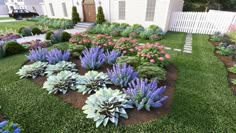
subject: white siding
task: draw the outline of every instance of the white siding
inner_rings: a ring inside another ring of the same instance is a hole
[[[7,15],[8,14],[8,10],[7,6],[3,5],[0,5],[0,15]]]

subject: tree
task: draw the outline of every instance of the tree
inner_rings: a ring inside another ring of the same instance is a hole
[[[105,19],[102,7],[100,5],[98,8],[98,13],[96,17],[97,17],[96,22],[97,24],[101,24],[105,22]]]
[[[72,8],[72,18],[73,24],[76,24],[81,21],[79,14],[77,11],[77,9],[74,5]]]

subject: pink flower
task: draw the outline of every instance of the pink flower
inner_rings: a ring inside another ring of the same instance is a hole
[[[156,61],[153,59],[151,59],[150,62],[153,63]]]
[[[164,56],[168,59],[170,59],[170,55],[168,54],[167,54]]]
[[[125,50],[122,52],[125,54],[128,52]]]
[[[104,44],[104,46],[107,46],[107,44]]]
[[[132,52],[135,50],[133,49],[128,49]]]
[[[145,53],[142,53],[141,55],[142,57],[146,56]]]
[[[157,58],[161,61],[164,61],[164,58],[162,57]]]

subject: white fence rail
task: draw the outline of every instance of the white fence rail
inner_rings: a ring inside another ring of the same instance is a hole
[[[236,13],[218,12],[174,12],[171,17],[170,25],[169,27],[169,31],[184,32],[190,33],[209,34],[214,34],[215,32],[219,32],[224,33],[228,31],[233,22]]]

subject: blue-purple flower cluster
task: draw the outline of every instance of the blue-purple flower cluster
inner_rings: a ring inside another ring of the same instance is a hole
[[[0,41],[6,41],[15,40],[21,37],[17,34],[9,33],[10,34],[0,35]]]
[[[93,47],[95,48],[86,49],[82,52],[82,56],[80,56],[81,64],[83,68],[91,70],[98,69],[100,67],[101,67],[102,64],[104,64],[105,60],[104,50],[98,47]]]
[[[113,84],[118,85],[116,86],[126,87],[128,84],[130,82],[138,77],[138,73],[134,71],[134,70],[130,65],[124,64],[115,64],[117,65],[113,65],[113,69],[109,70],[108,68],[107,73],[108,75]]]
[[[30,50],[30,52],[28,56],[27,57],[30,61],[34,62],[38,61],[45,62],[49,62],[49,64],[55,64],[61,61],[68,61],[70,56],[70,52],[68,51],[64,51],[57,49],[53,49],[50,51],[49,51],[45,48],[38,48],[34,50]]]
[[[0,123],[0,133],[20,133],[21,131],[19,127],[16,126],[18,125],[12,122],[6,121],[6,120]]]
[[[137,80],[133,80],[130,84],[129,82],[129,86],[127,90],[124,90],[124,92],[128,95],[131,102],[132,103],[136,106],[138,110],[140,110],[144,108],[149,111],[151,107],[156,108],[162,107],[164,101],[168,99],[168,96],[163,96],[163,92],[165,91],[166,87],[162,86],[163,87],[158,88],[157,81],[152,81],[149,83],[147,79],[135,79]]]
[[[117,58],[121,56],[121,53],[119,51],[113,50],[110,52],[107,50],[107,52],[105,54],[106,59],[106,63],[110,65],[115,64]]]

